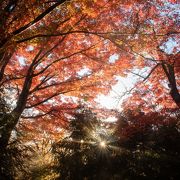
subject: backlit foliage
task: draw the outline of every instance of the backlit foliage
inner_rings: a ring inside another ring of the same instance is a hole
[[[164,115],[169,114],[166,112],[178,111],[180,106],[180,97],[179,90],[180,82],[179,78],[180,74],[179,48],[179,15],[178,11],[179,5],[177,1],[173,0],[154,0],[150,1],[138,0],[57,0],[53,1],[43,0],[36,1],[32,0],[27,1],[23,0],[3,0],[0,4],[0,103],[0,146],[4,152],[11,141],[14,130],[27,132],[29,136],[26,140],[31,138],[37,140],[42,138],[42,132],[48,133],[52,139],[57,139],[64,134],[64,129],[68,129],[69,124],[69,120],[73,115],[80,102],[85,101],[91,106],[95,106],[94,100],[99,93],[107,95],[111,89],[118,81],[118,76],[125,77],[131,74],[137,77],[137,81],[132,89],[127,90],[127,98],[122,105],[125,111],[138,109],[143,115],[137,118],[139,122],[133,126],[137,126],[141,119],[147,119],[146,124],[151,123],[147,113],[159,113]],[[158,116],[157,124],[162,117]]]

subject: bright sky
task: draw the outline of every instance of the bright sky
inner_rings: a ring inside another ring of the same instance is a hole
[[[137,80],[138,77],[132,74],[125,77],[123,77],[117,76],[118,83],[112,87],[112,89],[108,95],[98,95],[96,102],[97,102],[103,107],[110,109],[117,109],[119,110],[124,109],[121,106],[122,103],[125,98],[127,98],[127,95],[123,96],[125,93],[126,92],[132,88]],[[179,51],[180,49],[180,42],[178,42],[174,39],[171,37],[169,38],[168,38],[166,42],[161,45],[163,46],[159,47],[168,54],[171,54],[176,46],[176,51]],[[86,74],[91,73],[91,70],[84,66],[77,74],[80,76],[82,76]],[[120,58],[118,54],[114,54],[109,57],[109,62],[112,63],[113,63]],[[26,64],[26,58],[22,57],[24,56],[19,56],[18,59],[19,62],[21,66],[27,65]],[[28,46],[27,49],[27,51],[31,51],[35,48],[32,46]],[[140,72],[141,73],[137,72],[137,73],[142,75],[143,71],[145,72],[149,69],[145,69]]]
[[[135,86],[133,85],[137,82],[138,76],[131,74],[130,76],[130,73],[127,77],[123,77],[117,76],[116,78],[118,79],[118,83],[112,87],[112,89],[109,94],[110,95],[98,95],[96,102],[100,103],[101,106],[110,109],[116,109],[120,110],[124,108],[121,107],[121,105],[123,101],[127,96],[128,95],[122,96],[124,95],[126,91],[130,90],[130,89]],[[180,41],[176,41],[178,40],[171,37],[169,38],[168,38],[166,42],[162,44],[161,49],[168,54],[176,53],[180,51]],[[137,70],[132,70],[135,72],[144,76],[145,77],[147,72],[149,72],[148,68],[147,67],[139,71]],[[114,63],[115,61],[119,59],[119,58],[118,54],[113,54],[115,55],[110,56],[109,61],[110,63]],[[174,51],[175,47],[177,49]]]
[[[122,96],[124,95],[126,91],[130,90],[134,85],[137,79],[138,78],[133,75],[128,75],[127,77],[123,77],[117,76],[116,78],[118,79],[118,83],[112,87],[112,89],[108,95],[98,95],[96,102],[100,103],[101,106],[110,109],[118,109],[120,110],[122,108],[121,105],[123,101],[124,98],[128,96]]]

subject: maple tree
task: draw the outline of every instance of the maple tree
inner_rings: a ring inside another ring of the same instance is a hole
[[[130,110],[126,110],[120,113],[117,123],[116,135],[119,137],[119,146],[125,148],[130,151],[130,156],[126,157],[130,162],[127,168],[132,169],[128,171],[128,173],[132,170],[131,178],[135,175],[136,177],[144,179],[145,177],[148,179],[153,179],[157,178],[161,179],[166,178],[179,178],[178,167],[180,162],[180,158],[179,154],[180,150],[179,141],[179,111],[171,112],[170,115],[168,111],[163,114],[157,112],[153,112],[143,113],[137,109],[132,111]],[[176,159],[174,159],[175,153],[176,155]]]
[[[42,5],[35,1],[29,2],[26,7],[19,11],[25,2],[13,1],[4,1],[1,6],[3,15],[2,17],[8,17],[1,20],[2,24],[1,53],[1,86],[5,88],[8,96],[8,91],[14,90],[14,98],[17,102],[15,107],[5,115],[2,121],[7,126],[2,131],[5,137],[6,145],[12,131],[18,122],[24,111],[26,116],[31,113],[30,118],[40,117],[45,121],[44,115],[52,114],[48,118],[66,119],[63,114],[74,106],[72,102],[64,103],[59,94],[66,94],[83,97],[88,96],[94,97],[97,91],[102,91],[107,92],[111,85],[116,82],[112,77],[116,75],[126,76],[129,71],[140,68],[150,68],[149,72],[144,80],[150,79],[150,84],[142,85],[144,93],[150,86],[153,92],[153,88],[159,88],[158,94],[162,89],[165,83],[169,82],[170,94],[175,103],[179,105],[178,81],[176,77],[179,73],[178,56],[177,49],[171,55],[162,49],[164,44],[171,38],[178,39],[178,32],[176,20],[176,14],[172,14],[173,20],[166,15],[161,14],[169,6],[165,2],[155,1],[153,3],[141,1],[112,1],[108,2],[104,1],[87,1],[74,1],[70,2],[64,1],[51,2],[41,1]],[[118,54],[119,58],[115,63],[109,63],[109,57],[114,54]],[[19,15],[24,12],[29,17]],[[39,114],[32,115],[37,109]],[[166,20],[166,25],[162,24]],[[146,93],[148,97],[151,93]],[[28,111],[23,109],[32,109]],[[165,81],[164,84],[159,82]],[[158,75],[154,73],[158,71]],[[49,99],[53,99],[50,103]]]
[[[112,130],[106,128],[109,123],[103,123],[91,109],[85,106],[80,106],[74,114],[70,122],[69,131],[69,135],[63,139],[57,142],[53,146],[53,153],[55,154],[56,164],[55,163],[57,173],[59,174],[60,178],[67,179],[73,179],[77,178],[81,179],[86,178],[96,179],[101,177],[102,178],[110,178],[110,172],[104,173],[104,171],[107,167],[108,163],[107,159],[111,158],[110,154],[114,151],[106,146],[112,144]],[[75,173],[77,174],[75,177]]]
[[[67,179],[73,179],[77,177],[81,179],[85,178],[96,179],[101,178],[106,179],[114,178],[121,179],[161,179],[166,178],[179,179],[179,173],[178,169],[180,161],[180,152],[179,139],[180,135],[178,122],[179,118],[179,113],[173,116],[162,115],[156,112],[146,114],[142,112],[135,111],[123,111],[117,115],[117,122],[111,123],[105,123],[101,120],[97,118],[97,114],[93,113],[88,107],[81,107],[73,116],[70,122],[69,134],[58,142],[53,145],[53,153],[55,153],[56,161],[55,166],[57,166],[56,171],[60,174],[60,178]]]
[[[94,0],[81,0],[33,1],[3,0],[0,6],[1,10],[0,15],[0,87],[1,91],[0,98],[1,104],[0,108],[1,112],[0,123],[0,145],[2,149],[6,149],[12,132],[17,126],[27,126],[23,129],[27,131],[33,131],[34,135],[32,138],[38,138],[36,132],[47,131],[54,135],[61,133],[59,128],[67,126],[68,119],[73,113],[78,103],[72,96],[91,101],[98,93],[107,93],[117,81],[117,76],[127,76],[130,72],[142,79],[137,82],[136,87],[131,90],[132,95],[124,104],[124,108],[129,109],[138,106],[146,112],[157,109],[170,108],[179,108],[180,104],[179,83],[179,51],[178,40],[179,36],[177,7],[176,1],[169,0],[165,1],[157,0],[150,1],[134,0],[129,1],[125,0],[102,0],[98,1]],[[114,54],[118,58],[112,61],[110,60]]]
[[[127,108],[134,108],[138,105],[147,111],[156,106],[171,108],[180,107],[179,78],[179,47],[178,43],[179,35],[178,22],[177,24],[178,15],[176,11],[177,6],[176,1],[156,1],[150,2],[146,1],[140,5],[134,5],[129,9],[133,9],[133,13],[134,17],[123,25],[117,27],[117,35],[113,34],[108,37],[120,50],[119,57],[119,66],[126,60],[126,69],[123,70],[127,73],[131,73],[141,79],[137,81],[136,88],[131,90],[132,95],[129,101],[126,105]],[[121,26],[129,27],[130,24],[131,28],[125,30],[126,34],[119,34],[118,33],[123,31]]]
[[[47,122],[53,118],[56,125],[62,125],[66,118],[64,114],[68,113],[75,105],[67,99],[60,95],[65,94],[83,97],[87,95],[89,97],[94,97],[97,90],[107,92],[110,87],[109,82],[115,83],[115,80],[110,78],[115,74],[115,66],[109,66],[108,60],[110,51],[114,49],[109,43],[96,34],[85,31],[84,28],[92,27],[92,17],[102,20],[101,14],[104,10],[93,13],[91,9],[94,5],[91,1],[76,1],[71,3],[63,4],[66,1],[59,1],[51,6],[50,5],[40,14],[28,23],[18,19],[23,23],[18,26],[16,24],[5,32],[4,39],[2,37],[1,58],[1,87],[6,90],[2,98],[6,99],[9,104],[10,110],[4,113],[1,119],[2,128],[1,131],[1,147],[6,147],[12,131],[19,121],[19,117],[26,118],[40,118],[40,122]],[[49,124],[48,128],[52,131],[56,131],[57,127],[53,127]],[[103,7],[104,2],[96,4],[95,8]],[[14,105],[6,98],[10,96],[16,104]],[[8,6],[5,1],[4,10]],[[37,7],[32,5],[31,7],[37,9]],[[103,77],[105,71],[108,73]],[[62,5],[57,9],[58,5]],[[46,127],[46,123],[42,126]],[[39,122],[37,119],[36,124]],[[15,11],[16,6],[13,11]],[[47,115],[45,120],[45,115]]]

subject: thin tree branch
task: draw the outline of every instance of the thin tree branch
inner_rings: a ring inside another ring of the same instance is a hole
[[[43,117],[53,112],[55,110],[51,110],[45,113],[34,116],[23,116],[22,114],[21,118],[26,119],[34,118],[32,119]]]
[[[34,74],[33,77],[37,76],[41,74],[46,71],[49,67],[58,62],[65,59],[69,58],[73,56],[81,53],[86,51],[95,47],[99,42],[85,49],[79,50],[81,51],[78,51],[69,55],[55,60],[49,64],[44,68],[40,71]]]
[[[65,2],[67,1],[65,0],[58,0],[55,4],[46,9],[45,11],[35,18],[35,19],[24,26],[16,30],[11,34],[16,35],[22,32],[39,21],[42,19],[48,14],[52,11],[58,6],[64,3]]]
[[[75,90],[69,90],[67,91],[56,93],[55,93],[47,98],[46,98],[43,100],[39,102],[32,105],[26,106],[25,108],[27,109],[35,107],[46,102],[54,97],[58,96],[58,95],[67,93]]]
[[[85,34],[98,35],[96,36],[103,35],[113,35],[128,36],[132,36],[130,35],[134,36],[135,34],[143,36],[151,36],[155,34],[153,33],[137,33],[133,34],[135,33],[118,32],[95,32],[83,30],[76,30],[76,31],[62,32],[57,33],[53,34],[52,33],[48,34],[39,34],[19,40],[15,41],[18,43],[21,43],[27,41],[37,38],[47,37],[51,37],[62,36],[70,34]],[[156,34],[155,36],[159,37],[168,36],[171,34],[179,34],[179,32],[170,32],[172,33],[162,34]]]

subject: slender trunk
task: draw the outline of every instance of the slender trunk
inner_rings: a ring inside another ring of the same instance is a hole
[[[12,36],[15,36],[21,33],[26,30],[30,27],[35,24],[41,20],[47,15],[51,12],[57,7],[62,4],[66,2],[68,0],[60,0],[56,2],[56,3],[49,7],[43,12],[35,18],[35,19],[21,27],[10,34],[5,36],[2,34],[6,34],[5,31],[6,27],[5,29],[5,24],[6,18],[3,18],[8,16],[4,15],[1,12],[0,14],[2,18],[0,18],[0,25],[4,27],[2,28],[0,28],[0,31],[2,39],[0,39],[0,48],[4,48],[2,47],[10,40]],[[6,11],[5,13],[7,13]],[[17,5],[17,2],[16,3]]]
[[[170,94],[172,98],[179,108],[180,108],[180,94],[177,88],[175,87],[173,88],[171,88]]]
[[[162,67],[168,79],[169,83],[170,90],[170,94],[173,100],[180,109],[180,94],[177,87],[176,79],[174,70],[174,66],[170,64],[166,64],[164,63],[163,62]]]
[[[7,146],[12,132],[14,128],[18,122],[20,115],[21,114],[10,113],[9,114],[5,114],[3,117],[2,119],[1,117],[1,123],[0,138],[0,148],[1,150],[6,149]]]
[[[19,118],[14,116],[12,115],[14,114],[5,114],[0,120],[0,126],[4,128],[1,128],[0,131],[0,179],[5,180],[12,180],[14,179],[11,173],[10,171],[9,173],[9,169],[7,160],[9,160],[8,150],[7,148],[9,140],[11,135],[12,129],[13,126],[14,128],[14,124],[17,123]]]
[[[15,47],[13,47],[13,50],[11,50],[8,52],[9,51],[5,52],[6,51],[0,52],[0,82],[3,80],[5,69],[7,65],[9,62],[9,61],[14,53],[15,49]]]
[[[31,88],[32,79],[28,77],[27,77],[24,83],[23,89],[19,97],[16,108],[10,113],[9,114],[5,114],[1,119],[0,122],[1,128],[2,126],[0,133],[0,148],[6,148],[10,139],[11,135],[11,134],[13,130],[17,124],[22,113],[25,107],[27,100],[29,92],[30,86]]]
[[[25,78],[23,87],[18,99],[17,104],[13,111],[10,112],[12,113],[6,114],[2,117],[1,116],[0,123],[0,128],[1,126],[0,133],[0,148],[6,148],[8,144],[11,134],[13,130],[17,124],[22,113],[26,105],[29,94],[29,91],[31,87],[33,75],[33,69],[36,61],[40,54],[38,52],[38,54],[34,59],[28,70],[26,78]]]

